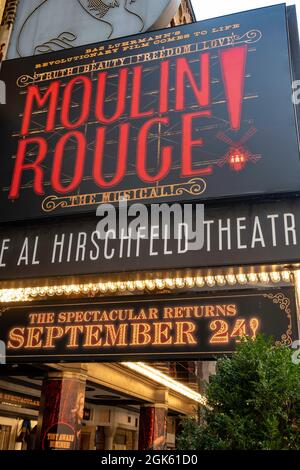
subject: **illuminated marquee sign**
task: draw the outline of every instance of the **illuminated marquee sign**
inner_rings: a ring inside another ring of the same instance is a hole
[[[300,168],[295,115],[291,97],[291,74],[286,12],[284,4],[146,34],[53,53],[5,62],[0,76],[7,83],[7,105],[0,108],[2,133],[0,145],[1,163],[1,220],[12,220],[93,211],[100,202],[116,202],[122,197],[135,201],[147,202],[218,198],[299,191]]]
[[[212,358],[216,355],[233,352],[242,335],[246,335],[253,338],[259,333],[273,336],[275,340],[290,345],[297,336],[296,312],[293,287],[280,289],[264,289],[255,292],[239,291],[228,294],[223,293],[212,296],[197,295],[189,296],[126,299],[118,301],[112,300],[102,300],[98,303],[88,303],[57,305],[25,306],[5,308],[0,319],[0,339],[6,342],[7,362],[84,361],[103,361],[146,358],[151,359],[183,358],[193,357]]]
[[[14,392],[0,388],[0,404],[8,406],[29,409],[38,410],[39,408],[40,402],[39,398],[34,398],[31,396]]]

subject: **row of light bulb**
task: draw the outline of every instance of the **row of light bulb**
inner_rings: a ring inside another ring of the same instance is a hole
[[[30,287],[7,289],[0,289],[0,303],[6,303],[24,301],[30,301],[38,298],[59,296],[108,294],[143,291],[147,290],[154,291],[160,291],[166,289],[178,289],[199,287],[199,288],[219,286],[229,286],[261,283],[266,284],[271,282],[276,283],[281,281],[290,282],[291,278],[291,272],[287,270],[281,272],[240,274],[219,275],[213,276],[182,277],[159,279],[151,279],[117,282],[104,282],[81,284],[60,285],[54,286]]]

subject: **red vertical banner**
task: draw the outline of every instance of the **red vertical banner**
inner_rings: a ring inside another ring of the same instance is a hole
[[[239,130],[241,122],[242,108],[244,94],[245,78],[245,71],[248,48],[246,44],[242,46],[221,50],[219,53],[224,84],[230,123],[232,130]]]
[[[139,444],[139,450],[163,450],[166,448],[167,426],[167,408],[162,405],[160,406],[156,405],[148,406],[141,407],[140,412]]]
[[[78,450],[80,446],[81,431],[85,398],[85,377],[83,374],[70,372],[63,372],[61,373],[50,373],[44,380],[42,389],[40,409],[38,424],[38,434],[39,438],[38,447],[43,450]]]

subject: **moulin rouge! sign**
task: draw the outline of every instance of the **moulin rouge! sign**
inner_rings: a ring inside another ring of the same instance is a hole
[[[280,5],[193,24],[85,47],[75,48],[46,55],[5,62],[0,77],[7,82],[8,94],[7,105],[0,108],[3,135],[0,145],[2,166],[1,175],[1,220],[8,220],[93,211],[99,203],[116,202],[124,196],[130,201],[155,202],[195,199],[203,200],[261,194],[299,191],[300,169],[295,116],[291,96],[291,78],[285,5]]]

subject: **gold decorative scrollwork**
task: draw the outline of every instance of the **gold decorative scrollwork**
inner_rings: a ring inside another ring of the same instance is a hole
[[[193,195],[200,195],[205,192],[207,186],[205,181],[201,178],[194,178],[183,185],[179,185],[181,186],[176,190],[176,195],[182,195],[184,192]]]
[[[68,201],[68,197],[64,198],[62,197],[58,197],[54,195],[51,195],[44,199],[42,203],[42,209],[46,212],[50,212],[60,207],[61,208],[65,208],[69,206]]]
[[[283,310],[286,314],[289,322],[287,331],[281,336],[281,341],[278,341],[274,344],[278,345],[283,344],[290,346],[291,345],[293,341],[291,336],[292,334],[292,321],[290,305],[290,299],[287,297],[282,293],[278,293],[276,294],[264,294],[264,298],[265,297],[273,301],[274,304],[278,304],[281,310]]]
[[[93,206],[105,203],[116,203],[125,198],[129,201],[134,201],[151,199],[172,198],[185,193],[194,196],[198,196],[205,192],[207,185],[205,181],[201,178],[194,178],[184,183],[182,183],[133,189],[129,189],[125,191],[117,191],[93,193],[89,194],[71,195],[61,197],[54,195],[47,196],[42,202],[42,210],[45,212],[51,212],[59,208],[65,208],[85,206]]]
[[[1,315],[10,309],[10,307],[1,307],[0,310],[0,316],[3,316]]]
[[[259,30],[251,30],[241,36],[237,35],[234,36],[234,43],[237,44],[241,43],[245,43],[249,44],[257,42],[262,38],[262,32]]]
[[[30,84],[34,83],[34,77],[33,77],[29,75],[23,75],[18,78],[16,83],[19,88],[23,88]]]

